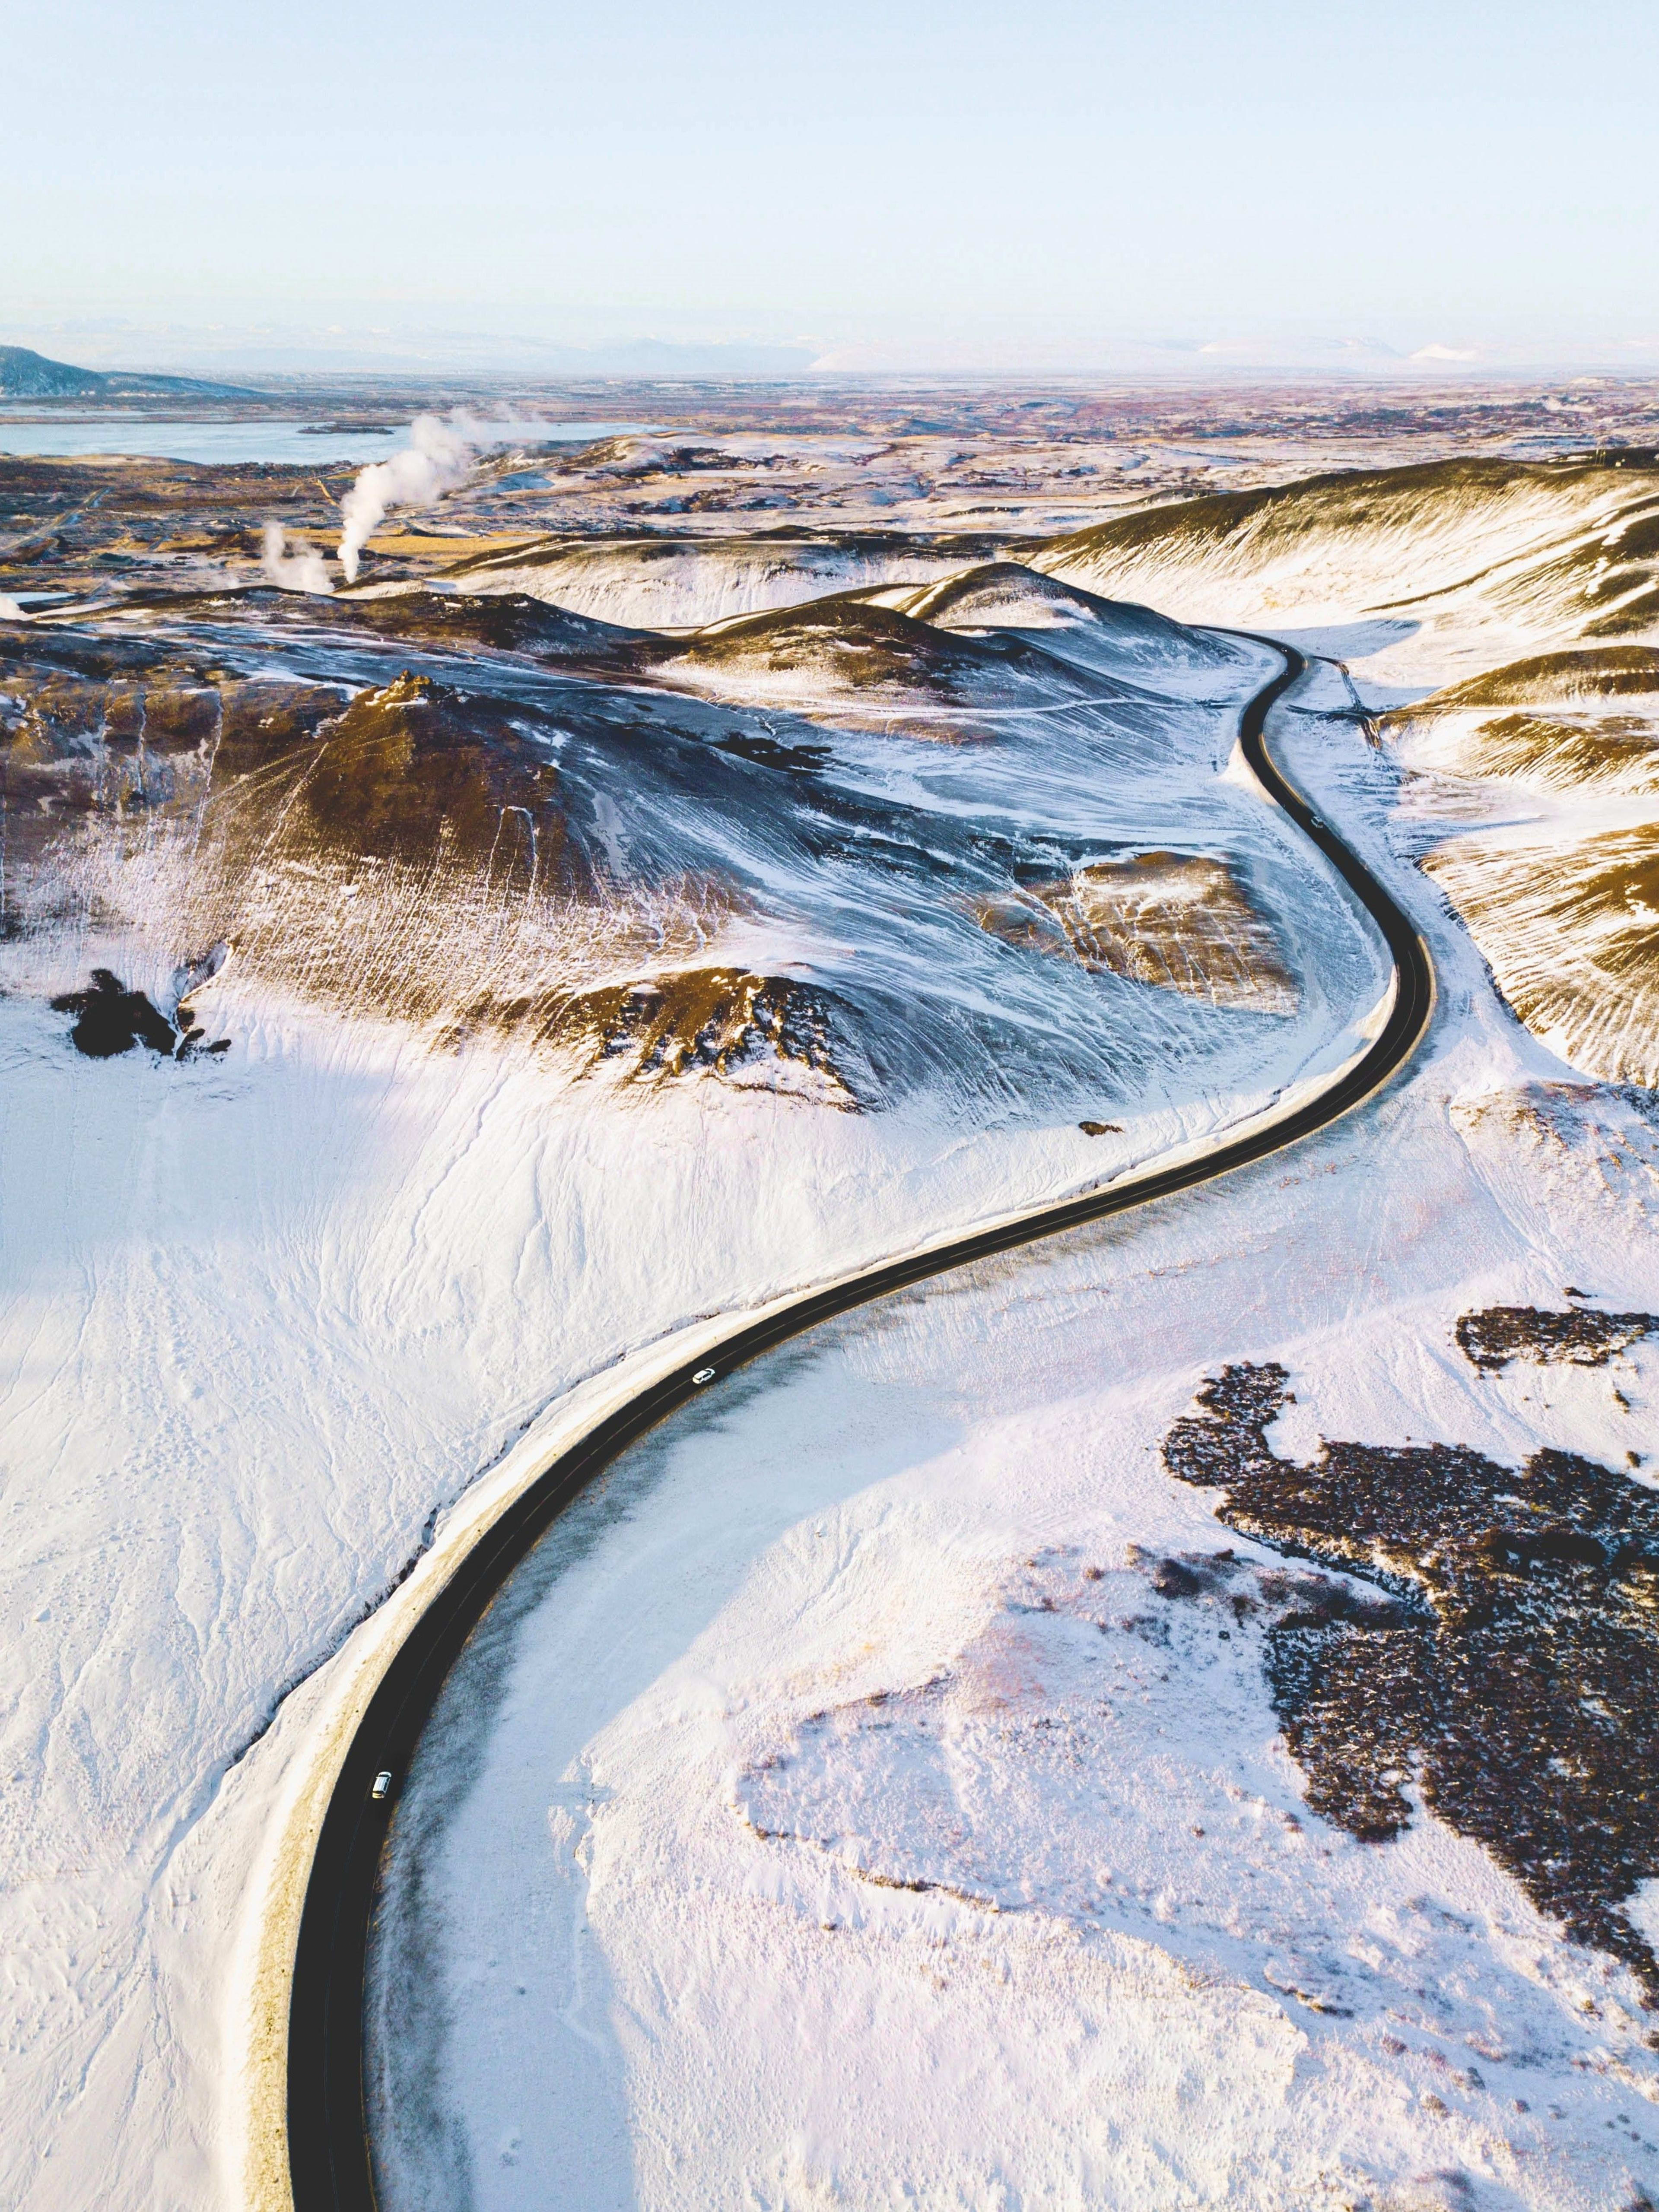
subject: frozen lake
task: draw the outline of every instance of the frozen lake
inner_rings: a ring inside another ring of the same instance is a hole
[[[368,462],[386,457],[408,444],[408,425],[400,422],[393,430],[328,430],[296,420],[163,420],[136,414],[106,413],[62,416],[51,421],[8,420],[0,410],[0,455],[75,458],[100,454],[159,458],[206,464]],[[551,422],[543,424],[503,426],[503,442],[576,441],[641,428],[637,423]]]

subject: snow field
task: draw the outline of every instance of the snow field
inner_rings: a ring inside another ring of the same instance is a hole
[[[1430,1437],[1513,1455],[1549,1433],[1604,1453],[1650,1415],[1659,1367],[1607,1374],[1475,1376],[1451,1344],[1451,1320],[1468,1297],[1549,1296],[1508,1174],[1448,1114],[1468,1059],[1392,1133],[1387,1198],[1356,1206],[1379,1132],[1357,1119],[1288,1174],[1264,1166],[1196,1201],[995,1267],[821,1333],[641,1446],[544,1547],[447,1698],[399,1812],[375,2033],[390,2204],[969,2203],[1187,2204],[1460,2201],[1389,2194],[1455,2172],[1477,2204],[1622,2206],[1629,2180],[1655,2178],[1658,2075],[1632,1984],[1607,1961],[1567,1947],[1483,1853],[1425,1816],[1397,1844],[1362,1846],[1309,1814],[1266,1693],[1258,1635],[1221,1607],[1164,1599],[1150,1579],[1158,1557],[1222,1550],[1276,1566],[1160,1470],[1155,1448],[1205,1366],[1230,1355],[1285,1358],[1308,1427],[1382,1440]],[[1599,1220],[1592,1197],[1575,1221],[1616,1302],[1642,1282],[1642,1235]]]
[[[1606,1370],[1470,1368],[1451,1335],[1457,1313],[1486,1303],[1558,1304],[1568,1283],[1614,1308],[1650,1304],[1659,1145],[1633,1109],[1571,1080],[1495,1003],[1472,946],[1388,854],[1393,777],[1379,756],[1306,714],[1279,725],[1286,764],[1406,894],[1432,939],[1443,988],[1434,1043],[1403,1083],[1281,1162],[849,1317],[735,1379],[629,1455],[521,1569],[447,1691],[398,1810],[374,1976],[375,2124],[387,2205],[1008,2205],[1606,2207],[1659,2185],[1659,2071],[1633,1982],[1612,1962],[1568,1944],[1483,1852],[1425,1814],[1395,1844],[1363,1846],[1310,1814],[1267,1695],[1258,1632],[1218,1603],[1160,1595],[1158,1559],[1232,1550],[1245,1577],[1279,1563],[1163,1472],[1156,1449],[1202,1376],[1228,1358],[1282,1358],[1296,1394],[1278,1448],[1306,1453],[1321,1436],[1464,1443],[1511,1461],[1548,1442],[1620,1465],[1632,1440],[1651,1451],[1659,1362],[1650,1347]]]

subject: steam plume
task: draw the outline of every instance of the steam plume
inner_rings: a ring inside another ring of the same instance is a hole
[[[411,427],[411,447],[363,469],[341,504],[343,529],[338,556],[348,581],[356,581],[362,546],[392,506],[428,505],[464,479],[473,448],[500,434],[500,426],[489,428],[462,420],[449,422],[428,413],[416,417]]]
[[[264,526],[263,565],[267,578],[283,590],[325,594],[331,593],[333,587],[327,572],[325,556],[297,536],[290,544],[283,526],[273,522]]]

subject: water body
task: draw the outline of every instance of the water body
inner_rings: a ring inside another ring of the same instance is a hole
[[[110,413],[58,417],[50,421],[8,421],[0,410],[0,454],[14,457],[79,458],[95,454],[156,458],[207,464],[368,462],[386,458],[410,443],[407,425],[391,430],[322,430],[296,420],[161,420],[149,416]],[[523,423],[503,428],[503,443],[574,442],[642,429],[646,425],[623,422],[551,422],[529,429]]]

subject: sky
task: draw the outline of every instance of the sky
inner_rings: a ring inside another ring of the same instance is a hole
[[[372,362],[403,349],[517,368],[556,347],[607,347],[634,340],[799,347],[804,357],[853,368],[1084,369],[1161,356],[1218,364],[1259,358],[1659,363],[1659,162],[1653,158],[1659,11],[1650,0],[1605,0],[1595,9],[1528,1],[1389,0],[1387,5],[1047,0],[1044,5],[625,0],[528,7],[485,0],[289,0],[279,9],[191,0],[0,0],[0,340],[138,368],[326,351]]]

